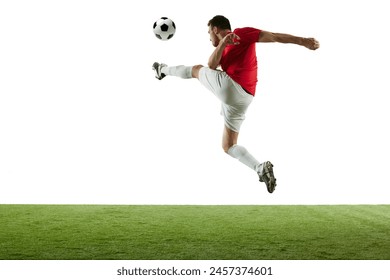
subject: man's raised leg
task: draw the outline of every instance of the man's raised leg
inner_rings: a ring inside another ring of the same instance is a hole
[[[152,67],[152,68],[155,72],[155,77],[160,80],[167,76],[168,75],[179,77],[184,79],[195,78],[199,79],[199,70],[203,67],[202,65],[188,66],[181,65],[168,67],[166,64],[155,62]]]
[[[199,79],[199,73],[200,69],[204,66],[202,65],[196,65],[192,67],[192,77],[195,78]]]
[[[186,79],[192,78],[192,66],[186,66],[182,65],[169,67],[165,65],[161,67],[161,72],[166,75],[174,76]]]

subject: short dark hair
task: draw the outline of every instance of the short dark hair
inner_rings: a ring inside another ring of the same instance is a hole
[[[215,15],[210,21],[209,19],[208,26],[215,27],[217,27],[221,29],[226,29],[231,30],[231,26],[229,20],[225,17],[221,15]]]

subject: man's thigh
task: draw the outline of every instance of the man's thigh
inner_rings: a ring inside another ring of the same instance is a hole
[[[229,81],[229,76],[224,72],[217,70],[213,70],[207,67],[202,67],[199,71],[199,79],[200,83],[213,93],[215,96],[223,102],[226,98],[227,91],[224,89]]]

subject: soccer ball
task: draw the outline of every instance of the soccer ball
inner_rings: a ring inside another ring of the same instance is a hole
[[[165,41],[170,39],[174,36],[176,29],[175,23],[170,19],[166,17],[163,17],[159,19],[154,23],[153,28],[154,33],[158,39]]]

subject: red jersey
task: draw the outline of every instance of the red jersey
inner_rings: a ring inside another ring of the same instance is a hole
[[[256,47],[255,43],[258,41],[261,30],[249,27],[237,28],[232,32],[240,37],[240,44],[236,45],[230,45],[226,46],[223,52],[220,63],[222,70],[226,72],[233,80],[239,84],[248,92],[254,96],[255,95],[257,80],[257,66]]]

